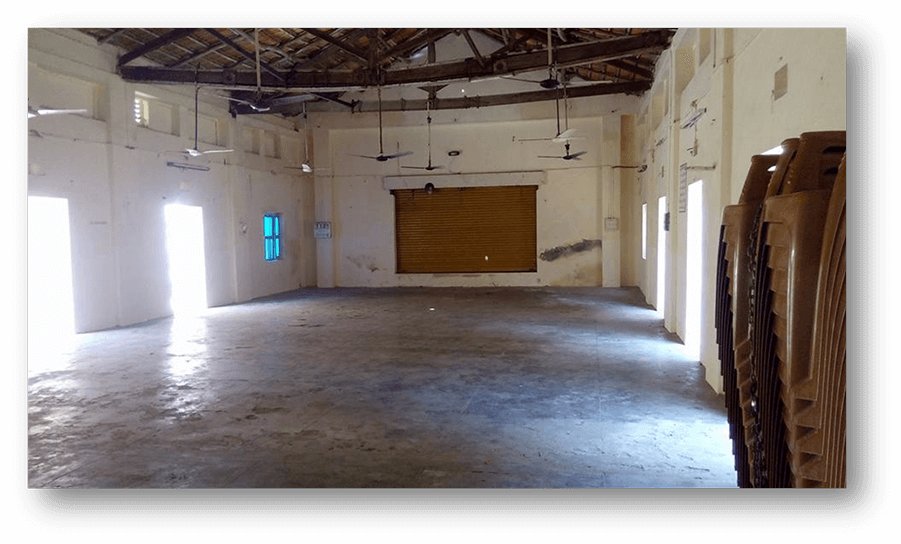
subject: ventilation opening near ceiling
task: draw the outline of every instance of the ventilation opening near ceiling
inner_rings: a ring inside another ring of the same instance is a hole
[[[245,127],[243,130],[244,151],[251,154],[260,155],[261,153],[261,140],[260,129],[249,127]]]
[[[773,100],[776,100],[787,94],[788,86],[788,65],[784,65],[775,72],[774,77]]]
[[[713,30],[709,28],[700,28],[698,36],[698,64],[701,65],[707,58],[711,50],[711,39]]]
[[[175,135],[180,134],[177,110],[170,104],[166,103],[151,95],[136,90],[134,98],[134,117],[137,124],[154,131]]]
[[[692,43],[678,49],[675,54],[675,58],[676,96],[677,100],[695,74],[695,69],[694,48]]]

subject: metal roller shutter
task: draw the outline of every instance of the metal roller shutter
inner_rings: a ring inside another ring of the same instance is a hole
[[[499,186],[494,187],[457,187],[436,189],[429,194],[425,189],[403,189],[392,191],[395,197],[396,224],[397,273],[469,273],[492,272],[537,272],[537,257],[536,186]]]

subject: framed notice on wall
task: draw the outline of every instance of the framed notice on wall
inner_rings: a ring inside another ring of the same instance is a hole
[[[331,238],[331,223],[327,221],[320,221],[314,223],[314,238],[319,239],[326,239]]]

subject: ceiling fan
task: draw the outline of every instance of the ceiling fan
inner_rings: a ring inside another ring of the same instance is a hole
[[[578,157],[587,153],[587,151],[579,151],[574,153],[570,153],[570,146],[569,141],[565,143],[566,154],[562,156],[537,156],[540,158],[558,158],[566,160],[582,160]]]
[[[240,97],[232,96],[224,96],[225,99],[236,103],[246,105],[255,112],[262,113],[270,112],[273,107],[279,107],[291,105],[300,102],[305,102],[315,99],[315,96],[311,94],[291,95],[265,99],[261,84],[261,67],[259,37],[259,29],[254,29],[254,33],[256,56],[256,63],[255,61],[257,88],[251,95],[244,95]]]
[[[419,166],[410,166],[402,165],[403,168],[420,169],[430,171],[437,169],[445,168],[445,165],[433,166],[431,156],[431,135],[430,128],[432,120],[430,116],[430,106],[431,98],[427,102],[427,115],[428,137],[428,166],[423,167]]]
[[[198,145],[198,125],[199,113],[198,100],[199,86],[195,88],[195,122],[194,147],[189,149],[184,150],[192,157],[198,157],[206,154],[219,153],[229,153],[234,151],[231,149],[217,149],[202,151],[199,150]]]
[[[271,108],[268,104],[264,103],[259,92],[256,92],[252,100],[246,100],[228,96],[223,96],[226,100],[246,105],[257,112],[262,113],[268,112]]]
[[[304,145],[304,159],[300,167],[294,166],[288,166],[285,168],[294,169],[301,169],[305,173],[312,173],[313,169],[311,163],[309,159],[308,148],[308,143],[306,129],[306,121],[307,117],[305,104],[304,102],[303,109],[303,115]]]
[[[70,114],[83,114],[87,113],[87,109],[56,109],[43,107],[35,108],[31,108],[29,105],[28,110],[28,118],[30,119],[36,117],[49,115]]]
[[[252,97],[244,98],[240,98],[232,96],[221,96],[227,100],[248,106],[257,113],[264,113],[269,112],[274,108],[278,108],[287,106],[291,106],[297,103],[305,103],[316,99],[316,96],[312,94],[288,95],[265,99],[260,92],[256,92]]]
[[[547,47],[548,59],[548,77],[537,82],[541,87],[549,90],[557,88],[560,84],[559,79],[558,81],[556,66],[553,60],[553,47],[551,29],[547,29],[548,43]],[[506,79],[531,83],[535,83],[537,81],[507,76],[503,76],[502,79]]]
[[[383,150],[382,131],[382,120],[381,97],[380,85],[378,88],[379,120],[379,154],[375,156],[359,155],[353,155],[359,157],[372,159],[381,162],[386,162],[386,161],[413,154],[412,151],[399,152],[397,153],[386,155]]]
[[[570,153],[570,148],[569,137],[564,137],[564,135],[568,135],[572,133],[568,126],[567,100],[565,78],[564,79],[563,87],[565,120],[565,130],[560,133],[559,126],[560,119],[559,112],[559,100],[557,100],[557,114],[558,136],[552,139],[554,142],[564,141],[566,153],[562,156],[539,156],[539,158],[560,158],[566,160],[580,160],[579,157],[587,153],[587,151],[581,151],[573,153]]]

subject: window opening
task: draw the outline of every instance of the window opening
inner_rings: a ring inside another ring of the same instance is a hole
[[[282,231],[281,227],[280,214],[265,214],[263,220],[264,242],[264,257],[266,261],[274,261],[281,259],[281,235]]]

